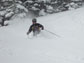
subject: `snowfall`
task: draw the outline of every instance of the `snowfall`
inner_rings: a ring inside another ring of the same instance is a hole
[[[33,19],[29,17],[21,18],[23,17],[17,17],[8,21],[8,24],[10,25],[6,26],[0,27],[0,63],[84,63],[84,7],[74,10],[71,10],[54,14],[52,14],[40,17],[37,18],[39,24],[40,23],[45,26],[44,27],[45,29],[41,31],[41,33],[37,36],[33,37],[31,32],[30,36],[26,35],[26,34],[29,28],[32,23],[31,20]]]

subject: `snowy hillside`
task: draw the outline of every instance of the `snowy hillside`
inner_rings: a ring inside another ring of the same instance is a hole
[[[55,14],[49,15],[42,17],[37,18],[38,22],[44,25],[45,29],[42,33],[38,36],[33,38],[29,38],[26,34],[27,30],[28,32],[29,27],[31,24],[31,19],[27,18],[23,19],[24,18],[18,18],[18,17],[15,19],[11,19],[13,20],[9,21],[9,26],[0,27],[0,63],[84,63],[84,7],[82,8],[80,8],[76,10],[68,11]],[[51,31],[52,32],[60,36],[60,37],[54,35],[46,31],[45,30]]]

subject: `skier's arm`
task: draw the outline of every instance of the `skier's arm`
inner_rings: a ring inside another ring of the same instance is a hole
[[[31,25],[27,33],[27,36],[32,30],[32,25]]]
[[[44,30],[44,26],[40,24],[39,23],[39,27],[43,28],[41,29]]]

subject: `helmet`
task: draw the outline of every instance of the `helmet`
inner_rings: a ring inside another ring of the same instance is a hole
[[[36,18],[35,18],[31,20],[33,21],[31,22],[37,22]]]

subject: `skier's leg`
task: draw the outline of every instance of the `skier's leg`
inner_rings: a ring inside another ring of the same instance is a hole
[[[39,30],[38,28],[38,35],[41,31],[40,28]]]
[[[33,36],[35,36],[39,34],[40,32],[41,31],[37,30],[33,32]]]
[[[37,35],[36,34],[34,30],[33,32],[33,36]]]

